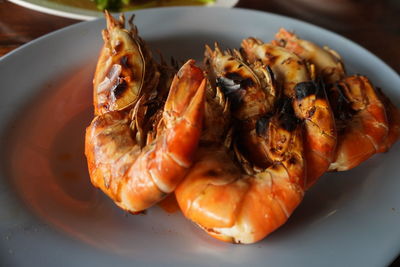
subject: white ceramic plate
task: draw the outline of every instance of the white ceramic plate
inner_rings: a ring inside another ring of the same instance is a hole
[[[90,185],[83,150],[84,130],[92,118],[91,95],[91,82],[98,52],[102,44],[100,32],[105,25],[103,19],[75,25],[40,38],[20,48],[0,59],[0,126],[2,138],[0,185],[0,266],[189,266],[226,266],[237,265],[260,266],[384,266],[391,262],[400,250],[400,185],[399,172],[400,144],[396,144],[389,153],[376,155],[352,171],[324,175],[318,184],[307,193],[303,203],[284,226],[261,242],[251,245],[237,245],[222,243],[208,236],[178,213],[167,214],[158,207],[151,208],[147,214],[134,216],[124,213],[100,192]],[[400,101],[399,76],[379,59],[361,47],[340,36],[304,22],[276,15],[248,10],[217,8],[164,8],[138,11],[136,21],[141,34],[152,48],[179,59],[201,58],[204,44],[218,41],[224,47],[238,47],[243,37],[255,36],[268,41],[281,26],[295,31],[304,38],[312,40],[322,45],[327,44],[343,56],[350,72],[366,74],[399,106]]]
[[[9,0],[9,1],[27,8],[35,10],[41,12],[53,15],[75,19],[82,20],[92,20],[103,16],[102,12],[78,7],[62,3],[58,3],[54,1],[50,0]],[[233,7],[239,0],[215,0],[215,3],[209,4],[205,6],[209,7]],[[79,0],[82,1],[95,1],[93,0]]]

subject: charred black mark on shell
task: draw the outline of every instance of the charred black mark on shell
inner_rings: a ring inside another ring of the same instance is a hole
[[[323,77],[319,77],[315,82],[317,87],[316,97],[320,99],[326,99],[327,101],[326,87],[324,82],[322,78]]]
[[[125,68],[131,68],[132,65],[130,64],[128,56],[124,55],[126,56],[121,57],[120,62],[121,65]]]
[[[292,105],[292,102],[290,98],[284,97],[285,98],[281,98],[278,104],[279,110],[279,117],[280,126],[284,129],[290,132],[294,131],[298,124],[299,124],[299,120],[295,115]]]
[[[267,71],[271,77],[272,81],[275,82],[275,75],[270,66],[271,65],[267,65],[266,68]]]
[[[244,78],[243,76],[236,72],[229,72],[225,74],[225,77],[230,80],[232,80],[235,84],[239,84],[241,89],[246,89],[246,88],[254,85],[254,83],[252,79],[248,78]]]
[[[316,107],[314,106],[310,109],[309,109],[308,113],[308,117],[312,117],[314,114],[316,110]]]
[[[216,85],[221,88],[221,90],[224,94],[226,96],[230,99],[233,110],[234,109],[238,108],[242,101],[243,97],[246,93],[246,88],[254,85],[254,81],[249,78],[243,78],[239,73],[233,72],[229,72],[221,77],[217,77],[216,81]]]
[[[270,118],[268,117],[261,117],[261,118],[257,120],[256,125],[256,131],[257,135],[261,137],[265,137],[267,132],[269,121]]]
[[[216,82],[217,86],[219,86],[224,94],[225,95],[229,96],[227,95],[234,93],[239,90],[241,89],[240,84],[236,83],[234,80],[223,77],[217,77]]]
[[[344,88],[341,84],[337,83],[330,88],[329,93],[329,100],[333,110],[335,118],[342,121],[347,121],[352,118],[352,117],[356,112],[352,109],[351,104],[351,103],[347,98],[343,92]]]
[[[297,163],[297,159],[296,158],[292,156],[289,160],[289,162],[288,160],[289,164],[295,165]]]
[[[124,92],[127,91],[128,87],[128,85],[126,81],[122,79],[119,79],[118,84],[114,87],[113,92],[114,95],[117,99],[123,96]]]
[[[241,84],[239,83],[244,79],[239,73],[232,71],[228,72],[227,71],[225,75],[224,76],[225,78],[233,81],[237,84]]]
[[[308,82],[301,82],[295,85],[295,89],[294,87],[296,98],[300,100],[312,95],[316,94],[316,93],[318,89],[315,83],[311,81],[306,81]]]
[[[295,89],[294,87],[296,98],[299,100],[303,99],[311,95],[315,95],[317,99],[318,98],[321,99],[326,99],[325,86],[322,80],[318,79],[317,81],[311,81],[303,82],[296,84]]]
[[[298,124],[298,119],[294,116],[287,114],[282,114],[280,117],[280,121],[281,127],[290,132],[294,131]]]

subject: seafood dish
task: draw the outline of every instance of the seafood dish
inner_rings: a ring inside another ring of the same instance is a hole
[[[227,242],[248,244],[258,242],[283,225],[301,203],[305,193],[328,171],[344,171],[354,168],[375,154],[387,151],[400,137],[400,110],[364,75],[347,73],[343,61],[337,52],[327,47],[321,47],[285,29],[280,29],[273,40],[267,43],[252,36],[243,40],[239,48],[223,49],[216,43],[212,46],[205,44],[204,61],[198,63],[189,58],[183,65],[173,60],[169,63],[161,56],[157,62],[133,23],[133,17],[128,21],[129,29],[125,28],[126,21],[123,15],[116,20],[106,11],[107,28],[102,32],[104,43],[99,56],[93,80],[94,118],[85,131],[85,153],[92,184],[100,189],[122,209],[134,214],[141,213],[173,193],[183,215],[213,237]]]

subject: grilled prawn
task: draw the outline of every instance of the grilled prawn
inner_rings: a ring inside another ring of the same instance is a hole
[[[194,65],[194,61],[189,60],[180,70],[173,80],[163,111],[162,118],[163,128],[151,142],[139,142],[137,136],[147,136],[139,130],[144,126],[139,122],[141,121],[145,124],[150,122],[141,119],[146,116],[147,107],[145,95],[138,100],[131,112],[124,111],[112,111],[96,116],[86,131],[86,137],[85,152],[88,162],[89,171],[92,183],[106,193],[120,207],[131,212],[138,212],[148,208],[162,199],[167,194],[172,192],[190,167],[197,147],[201,131],[204,108],[204,102],[205,82],[203,72]]]
[[[321,47],[315,44],[310,41],[301,39],[296,35],[284,29],[280,29],[273,43],[284,47],[315,66],[318,75],[322,77],[328,88],[329,94],[329,101],[336,107],[335,116],[335,120],[340,132],[338,142],[341,144],[337,147],[336,156],[336,163],[332,163],[330,170],[346,170],[356,166],[375,153],[387,151],[400,137],[400,112],[383,93],[375,90],[370,82],[366,77],[360,76],[346,76],[345,68],[339,54],[335,51],[326,47]],[[386,138],[380,138],[386,134],[384,128],[388,128],[388,133]],[[378,132],[372,137],[370,136],[371,132]],[[367,110],[371,110],[372,117],[368,114]],[[379,149],[377,146],[376,142],[380,142]],[[361,108],[366,110],[360,113]],[[357,118],[352,118],[355,113]],[[387,118],[386,122],[383,112]],[[360,122],[355,124],[354,120]],[[345,162],[346,158],[350,162]],[[335,86],[336,82],[339,86]]]
[[[215,146],[200,148],[194,164],[183,181],[177,188],[175,192],[179,205],[184,215],[197,224],[210,235],[216,238],[227,242],[242,243],[253,243],[262,239],[286,222],[289,217],[302,200],[304,193],[304,164],[302,156],[302,133],[301,125],[297,124],[293,113],[284,108],[271,118],[266,126],[269,146],[270,166],[260,171],[251,173],[246,172],[226,147],[222,146]],[[285,108],[291,109],[290,102]],[[238,151],[237,158],[242,159]]]
[[[263,41],[253,38],[249,38],[242,41],[242,48],[246,56],[250,62],[260,60],[271,68],[274,74],[278,84],[282,86],[286,96],[296,99],[296,103],[294,106],[297,117],[301,118],[305,124],[305,153],[307,168],[307,188],[314,184],[323,173],[328,169],[329,165],[333,159],[336,145],[336,131],[333,113],[330,107],[323,83],[319,82],[311,81],[307,66],[302,59],[284,48],[261,42]]]
[[[251,243],[259,241],[283,224],[302,200],[304,192],[304,168],[302,140],[302,128],[293,112],[291,100],[279,101],[271,95],[273,87],[265,88],[260,85],[269,80],[261,81],[259,76],[235,53],[223,52],[217,47],[213,52],[210,48],[206,48],[206,62],[211,77],[216,79],[216,100],[212,102],[221,107],[209,116],[221,117],[229,115],[228,106],[234,120],[233,127],[229,121],[214,126],[210,131],[225,132],[234,127],[233,136],[213,135],[217,138],[199,147],[195,162],[185,178],[175,191],[177,200],[185,216],[196,223],[210,235],[223,241],[239,243]],[[257,145],[262,147],[260,154],[264,167],[254,167],[248,154],[243,155],[241,149],[241,141],[257,134],[255,128],[257,124],[263,124],[263,144],[248,142],[252,148],[257,149]],[[264,98],[269,98],[269,102]]]
[[[261,167],[267,164],[264,160],[266,152],[265,143],[262,138],[260,139],[256,126],[262,122],[265,116],[269,116],[274,109],[276,100],[279,93],[274,85],[270,72],[265,68],[259,64],[248,66],[238,51],[227,51],[223,52],[216,43],[214,51],[206,45],[205,60],[205,64],[212,80],[216,81],[216,86],[221,89],[225,96],[229,99],[232,115],[238,122],[235,130],[242,133],[238,144],[246,157],[255,164]]]
[[[342,171],[350,169],[358,165],[376,153],[385,142],[389,131],[385,108],[381,100],[377,91],[365,76],[354,75],[345,78],[332,87],[330,91],[330,97],[333,108],[336,114],[336,122],[338,126],[338,145],[335,159],[330,165],[329,170],[333,170]]]

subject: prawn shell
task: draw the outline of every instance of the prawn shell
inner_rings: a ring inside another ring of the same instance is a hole
[[[232,186],[223,187],[223,185],[229,184],[238,179],[240,171],[230,160],[227,156],[225,149],[221,148],[220,150],[211,149],[203,149],[197,154],[198,159],[185,179],[177,188],[175,191],[178,203],[183,213],[189,218],[204,228],[223,227],[230,227],[235,223],[237,211],[240,207],[240,202],[248,184],[242,183],[236,183]]]
[[[124,20],[118,21],[113,18],[107,11],[106,13],[107,25],[107,29],[103,31],[104,44],[101,50],[96,68],[94,79],[93,78],[94,94],[93,100],[94,102],[95,114],[101,114],[105,112],[116,110],[121,110],[133,104],[138,98],[142,89],[145,77],[146,60],[142,48],[143,44],[138,36],[136,31],[129,31],[124,28]]]
[[[260,40],[251,37],[243,40],[241,46],[247,59],[252,63],[258,60],[261,60],[263,64],[267,65],[271,68],[276,80],[280,86],[284,88],[285,95],[292,97],[294,96],[294,86],[299,83],[310,80],[309,74],[306,66],[302,59],[301,59],[295,54],[284,48],[270,44],[264,43]]]
[[[304,140],[305,150],[305,155],[307,166],[307,188],[311,187],[327,170],[335,155],[335,151],[337,143],[337,134],[334,116],[331,108],[323,85],[319,82],[310,81],[300,83],[295,86],[296,97],[294,107],[296,113],[299,118],[303,119],[305,128]]]
[[[175,191],[176,198],[185,216],[197,224],[210,235],[225,242],[242,243],[253,243],[262,239],[286,222],[289,217],[300,203],[304,194],[304,182],[305,172],[303,156],[303,145],[302,126],[294,115],[290,99],[286,99],[276,114],[269,120],[266,130],[271,141],[266,142],[274,155],[274,161],[269,167],[252,172],[247,172],[240,156],[240,151],[235,150],[236,161],[230,151],[220,145],[208,146],[203,146],[197,154],[194,165],[190,169],[184,181],[180,183]]]
[[[314,65],[316,67],[318,74],[322,76],[325,82],[330,83],[334,83],[344,78],[345,76],[345,69],[341,58],[337,52],[327,47],[321,47],[310,41],[301,39],[296,35],[294,33],[290,32],[283,28],[281,28],[275,36],[277,39],[272,41],[272,44],[281,46],[295,54]]]
[[[201,69],[195,66],[193,60],[189,60],[181,69],[178,76],[174,77],[161,118],[147,107],[149,95],[143,94],[130,111],[110,111],[95,117],[95,118],[86,130],[85,151],[92,183],[103,191],[119,206],[123,209],[135,213],[140,212],[154,205],[175,189],[177,185],[184,177],[193,160],[200,137],[203,121],[206,82]],[[156,124],[157,135],[150,134],[151,141],[143,139],[149,136],[143,126],[147,122]],[[162,119],[163,125],[157,128]]]
[[[389,126],[385,108],[379,96],[379,94],[368,79],[364,76],[356,75],[347,77],[338,83],[337,89],[342,92],[347,101],[345,105],[349,106],[352,113],[346,122],[344,128],[339,132],[337,149],[335,159],[330,165],[329,170],[333,170],[342,171],[354,168],[377,152],[388,136]]]

